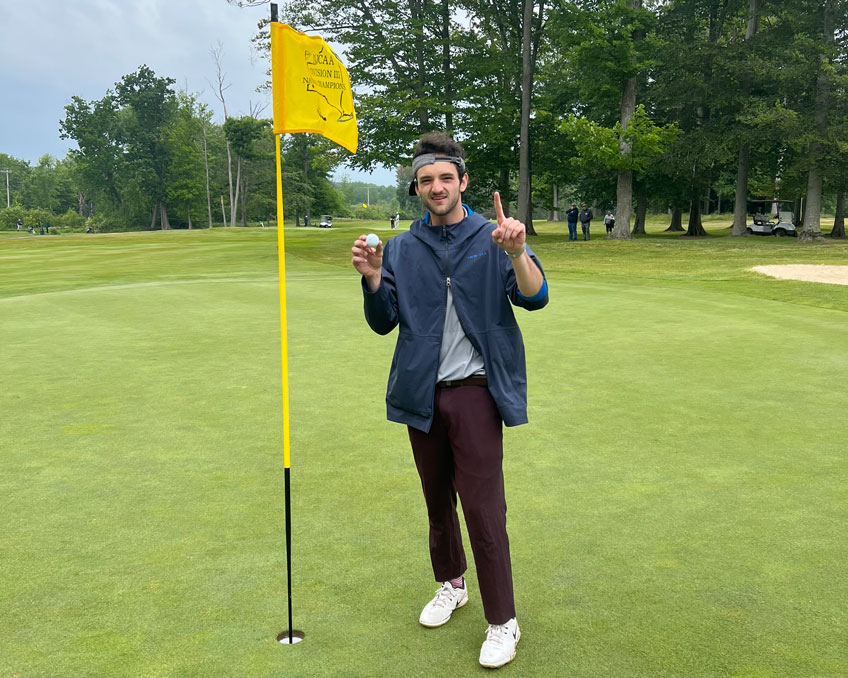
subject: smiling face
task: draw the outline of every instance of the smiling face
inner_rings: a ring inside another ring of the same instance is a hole
[[[419,169],[416,176],[417,180],[416,190],[421,199],[424,206],[431,214],[431,221],[432,225],[452,224],[457,223],[463,219],[464,213],[461,202],[461,193],[466,189],[468,182],[468,174],[459,177],[457,166],[449,162],[441,161],[433,164],[424,166]]]

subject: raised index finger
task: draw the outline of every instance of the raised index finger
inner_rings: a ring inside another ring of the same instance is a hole
[[[494,204],[496,215],[496,219],[499,226],[505,219],[505,217],[502,206],[499,192],[494,192]]]

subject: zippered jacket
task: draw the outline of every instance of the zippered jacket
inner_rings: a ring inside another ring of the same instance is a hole
[[[465,334],[483,359],[489,388],[505,425],[512,426],[527,423],[526,370],[523,340],[511,304],[535,311],[548,303],[547,283],[539,261],[528,246],[527,252],[543,274],[543,286],[532,299],[521,296],[509,255],[493,242],[491,235],[495,225],[469,209],[466,218],[457,225],[431,226],[428,215],[413,222],[409,231],[391,239],[384,245],[381,285],[373,294],[362,278],[366,321],[375,332],[385,335],[399,325],[399,332],[389,376],[386,397],[388,419],[428,432],[433,419],[434,397],[447,300],[447,286],[451,287],[456,311]]]

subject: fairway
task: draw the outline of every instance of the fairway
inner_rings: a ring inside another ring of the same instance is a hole
[[[427,519],[405,428],[385,421],[385,387],[396,334],[378,337],[364,324],[359,278],[350,265],[350,245],[362,233],[394,234],[380,224],[286,230],[292,448],[294,618],[306,639],[292,648],[277,644],[274,637],[287,628],[276,230],[230,229],[23,238],[0,233],[0,515],[0,677],[420,677],[486,675],[475,660],[486,629],[472,566],[468,573],[470,601],[445,628],[423,629],[416,619],[434,591],[427,548]],[[517,312],[527,348],[530,425],[506,430],[505,469],[517,607],[522,636],[516,660],[498,675],[585,678],[694,677],[809,678],[848,675],[848,541],[848,456],[846,452],[848,287],[771,279],[748,271],[755,264],[845,263],[848,244],[805,245],[771,238],[681,239],[654,223],[649,238],[568,243],[565,225],[541,223],[531,242],[547,271],[552,302],[540,313]],[[726,235],[723,223],[706,229]]]

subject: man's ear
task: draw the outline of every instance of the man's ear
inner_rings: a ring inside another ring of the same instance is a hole
[[[469,177],[468,173],[465,173],[462,178],[460,185],[460,191],[461,193],[465,192],[468,186],[469,181]]]

